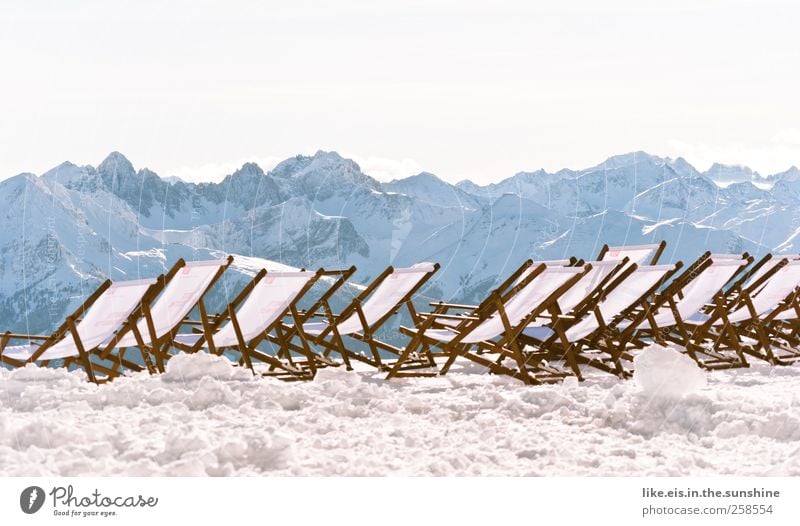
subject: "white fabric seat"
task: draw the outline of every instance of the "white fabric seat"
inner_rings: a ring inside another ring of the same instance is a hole
[[[786,258],[790,261],[796,261],[800,260],[800,256],[794,255],[786,256],[774,257],[766,262],[749,277],[747,284],[744,285],[745,288],[751,286],[761,278],[765,274],[770,271],[779,263]],[[760,291],[766,283],[765,281],[759,289]]]
[[[557,302],[561,313],[569,313],[610,274],[619,265],[619,261],[594,261],[586,263],[591,265],[591,269],[577,282],[558,298]],[[530,326],[544,325],[550,322],[545,318],[533,321]]]
[[[587,297],[588,294],[598,287],[598,285],[610,275],[619,264],[619,261],[595,261],[586,263],[592,267],[582,278],[563,294],[559,297],[557,302],[562,313],[568,313],[583,300]]]
[[[144,280],[114,282],[105,290],[89,308],[84,316],[76,325],[76,330],[86,352],[94,349],[110,339],[114,332],[120,329],[132,312],[140,303],[145,293],[157,280],[148,279]],[[71,332],[67,331],[62,339],[45,350],[38,359],[44,361],[78,356],[79,352]],[[6,347],[3,351],[3,356],[18,360],[29,360],[40,346],[36,342],[28,345],[18,345]]]
[[[176,328],[195,306],[206,291],[221,267],[227,266],[228,261],[225,259],[208,261],[188,262],[175,274],[156,300],[150,310],[154,326],[156,338],[160,338]],[[148,328],[146,319],[142,318],[136,325],[145,345],[150,345],[152,341],[151,334]],[[122,348],[139,346],[133,331],[129,331],[117,342],[117,347]]]
[[[546,267],[541,273],[536,276],[506,302],[504,308],[509,324],[513,327],[517,325],[528,315],[559,288],[576,275],[582,273],[585,269],[578,267]],[[506,331],[501,316],[494,315],[475,325],[459,342],[468,344],[491,340]],[[429,329],[424,332],[425,336],[439,341],[448,342],[456,338],[459,333],[446,329]]]
[[[675,269],[674,265],[661,265],[639,267],[624,280],[607,294],[605,299],[596,306],[600,311],[603,322],[607,324],[620,314],[629,308],[654,286],[668,273]],[[582,319],[566,330],[566,337],[571,342],[577,341],[591,334],[600,327],[594,312],[590,312]],[[551,337],[555,332],[549,327],[529,326],[524,329],[523,334],[528,337],[543,341]],[[617,325],[622,329],[622,324]]]
[[[659,247],[659,244],[650,244],[646,245],[609,247],[607,251],[603,254],[602,261],[620,261],[627,257],[629,265],[634,263],[638,266],[646,265],[646,262]]]
[[[399,302],[405,297],[429,274],[436,269],[432,263],[421,263],[411,267],[396,269],[380,283],[361,307],[361,308],[369,328],[375,323],[397,307]],[[337,322],[336,327],[338,332],[342,335],[352,334],[364,330],[361,319],[357,312],[353,312],[346,318]],[[329,327],[327,320],[318,322],[310,322],[303,324],[303,332],[310,335],[319,335]]]
[[[274,323],[279,320],[316,273],[308,271],[296,272],[268,272],[255,286],[246,299],[236,311],[236,316],[244,341],[249,342],[269,328]],[[238,340],[233,323],[229,319],[212,337],[216,347],[230,347],[238,345]],[[188,334],[179,336],[191,345],[197,342],[202,335]],[[208,347],[208,342],[204,342],[204,346]]]
[[[683,297],[676,300],[675,305],[681,319],[687,322],[692,319],[702,320],[702,317],[696,317],[702,310],[737,272],[748,263],[747,260],[729,258],[731,259],[716,259],[683,289]],[[664,305],[653,314],[653,321],[657,327],[669,327],[676,324],[676,319],[668,305]],[[639,328],[646,328],[650,326],[650,321],[646,320],[640,324]]]
[[[773,310],[800,285],[800,261],[796,260],[788,263],[768,278],[756,293],[752,297],[752,305],[758,317],[764,316]],[[727,315],[730,323],[738,323],[752,319],[752,314],[747,305],[743,305]],[[698,321],[695,316],[688,318],[686,323],[699,324],[703,323],[710,318],[706,316]],[[713,324],[718,326],[725,323],[723,319],[717,319]],[[793,309],[785,312],[795,313]],[[777,266],[778,260],[771,267]],[[749,282],[756,282],[752,278]]]

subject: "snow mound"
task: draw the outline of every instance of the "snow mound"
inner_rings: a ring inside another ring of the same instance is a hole
[[[237,366],[226,357],[213,355],[205,353],[187,354],[182,353],[172,358],[167,362],[166,371],[160,378],[165,382],[178,382],[197,381],[208,377],[221,380],[253,380],[253,374],[249,370]]]
[[[689,357],[673,348],[659,345],[652,345],[634,358],[634,380],[641,388],[643,392],[653,398],[668,398],[673,399],[683,397],[706,386],[707,381],[705,372]]]

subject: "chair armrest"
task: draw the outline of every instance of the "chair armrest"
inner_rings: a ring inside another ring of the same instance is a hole
[[[452,315],[441,313],[420,313],[419,315],[422,317],[430,317],[446,319],[457,320],[461,321],[468,320],[476,320],[474,321],[480,320],[480,318],[471,316],[461,315]]]
[[[37,335],[14,333],[0,333],[0,337],[7,336],[11,339],[25,339],[42,340],[46,340],[52,336],[48,335]]]
[[[298,310],[298,315],[301,317],[319,317],[328,318],[328,315],[324,312],[318,312],[310,313],[305,310]],[[338,319],[340,315],[332,314],[333,319]]]
[[[443,307],[457,309],[466,309],[473,310],[477,308],[477,305],[455,304],[448,303],[442,302],[431,302],[428,304],[432,307]]]

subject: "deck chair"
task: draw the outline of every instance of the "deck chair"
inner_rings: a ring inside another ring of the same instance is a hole
[[[725,356],[694,343],[691,337],[693,327],[685,321],[701,315],[708,305],[720,305],[724,296],[724,286],[732,280],[752,262],[753,258],[749,255],[748,258],[707,258],[700,264],[684,272],[655,297],[645,319],[623,320],[618,324],[621,331],[620,346],[630,348],[643,348],[652,341],[664,345],[670,342],[677,344],[702,367],[727,368],[748,366],[742,352],[737,352],[737,357]],[[713,362],[702,359],[699,354],[709,355]]]
[[[311,309],[302,314],[301,323],[286,326],[287,336],[291,338],[303,334],[306,340],[323,349],[322,356],[327,360],[333,352],[339,355],[348,371],[352,369],[351,360],[359,361],[382,370],[386,368],[381,353],[385,352],[398,357],[403,350],[377,338],[376,334],[387,321],[405,307],[413,324],[419,324],[419,319],[412,301],[414,296],[439,268],[439,263],[420,263],[410,267],[396,269],[390,266],[385,270],[338,314],[334,315],[328,301],[322,302],[318,308],[322,313]],[[351,339],[369,349],[369,355],[354,351],[345,338]],[[309,321],[314,316],[320,316],[325,319],[321,321]],[[294,344],[288,348],[298,350]]]
[[[762,287],[766,282],[761,279],[766,275],[771,274],[776,266],[782,265],[783,260],[791,261],[800,260],[800,256],[796,255],[788,255],[774,256],[771,254],[767,254],[751,265],[729,288],[726,297],[726,302],[730,304],[738,299],[739,295],[743,288],[752,286],[755,282],[761,282]],[[757,291],[751,291],[752,294]]]
[[[744,324],[739,324],[738,334],[756,341],[756,346],[745,345],[743,349],[745,353],[767,361],[774,365],[790,365],[800,360],[800,339],[798,335],[800,331],[800,293],[797,288],[776,307]],[[800,256],[794,255],[787,255],[774,258],[751,276],[750,282],[756,282],[760,276],[771,273],[772,266],[781,266],[782,260],[786,260],[790,266],[800,260]],[[761,286],[766,290],[766,284]]]
[[[758,323],[760,330],[765,332],[770,339],[769,347],[761,341],[761,350],[764,354],[757,357],[761,358],[765,355],[767,360],[774,365],[792,365],[800,360],[800,290],[796,290],[794,294],[775,312],[763,317]],[[751,331],[755,332],[753,328],[748,327]]]
[[[585,305],[596,301],[596,296],[601,293],[604,288],[611,279],[630,264],[627,257],[606,261],[592,261],[587,263],[591,269],[577,282],[557,299],[558,314],[569,314]]]
[[[579,365],[586,365],[625,378],[630,376],[631,372],[623,367],[621,359],[626,357],[614,351],[619,343],[619,335],[616,329],[616,322],[634,316],[638,311],[639,320],[646,315],[650,305],[648,299],[682,267],[680,261],[676,265],[657,265],[638,267],[635,263],[627,265],[607,284],[603,286],[593,300],[578,305],[570,314],[562,315],[554,311],[548,324],[530,324],[520,333],[519,342],[525,346],[523,350],[523,367],[541,367],[548,362],[559,361],[569,362],[578,380],[584,380]]]
[[[274,376],[284,380],[311,380],[315,375],[318,361],[301,332],[299,336],[301,344],[298,348],[305,358],[301,365],[297,365],[290,360],[281,360],[279,352],[273,357],[257,347],[272,335],[271,340],[279,342],[279,350],[288,349],[288,341],[283,331],[282,320],[288,316],[295,322],[299,319],[298,302],[324,273],[323,268],[318,271],[273,272],[262,269],[230,304],[224,312],[212,318],[201,312],[201,329],[197,332],[177,334],[173,339],[173,345],[183,351],[193,353],[205,348],[211,353],[219,355],[226,351],[235,351],[239,353],[240,362],[256,374],[253,362],[257,360],[269,365],[269,371],[260,373],[264,376]]]
[[[640,267],[646,265],[656,265],[666,246],[666,241],[661,241],[660,243],[654,244],[610,247],[605,243],[597,256],[597,261],[607,261],[620,260],[627,257],[630,264],[635,264]]]
[[[627,257],[620,260],[587,262],[590,268],[574,285],[557,299],[558,314],[567,314],[577,309],[585,303],[591,303],[613,277],[627,266],[628,262]],[[428,304],[434,308],[435,313],[449,313],[450,317],[435,321],[433,325],[454,326],[459,323],[458,316],[454,311],[462,311],[461,316],[482,316],[475,310],[479,307],[475,305],[453,304],[438,302]],[[495,289],[494,293],[501,293],[524,277],[530,270],[518,270],[512,277]],[[543,324],[550,320],[546,316],[532,322],[532,325]],[[552,266],[550,262],[539,262],[548,266]],[[536,267],[524,265],[527,269],[531,269]]]
[[[682,273],[682,278],[691,280],[693,276],[699,275],[699,271],[703,266],[708,264],[709,259],[719,262],[724,260],[737,261],[747,261],[752,262],[753,258],[746,252],[741,254],[733,253],[713,253],[706,251],[684,269]],[[739,272],[732,275],[729,281],[723,287],[724,291],[733,290],[734,285],[744,283],[747,279],[749,269],[753,269],[756,267],[752,266],[743,266]]]
[[[439,329],[431,327],[437,318],[448,318],[446,313],[431,313],[422,316],[424,322],[418,327],[404,327],[404,332],[412,336],[412,340],[403,351],[395,364],[390,368],[387,378],[424,375],[446,374],[457,358],[463,357],[488,368],[491,373],[508,375],[529,384],[551,383],[571,374],[565,371],[546,369],[531,370],[522,366],[524,358],[516,341],[519,334],[531,321],[544,312],[567,290],[580,280],[591,268],[589,264],[583,267],[549,267],[543,263],[531,268],[523,280],[504,293],[493,292],[474,312],[479,316],[460,316],[458,325]],[[426,373],[410,372],[405,367],[426,343],[441,346],[449,357],[439,371]],[[516,362],[517,367],[507,365],[504,361],[505,356]],[[486,354],[500,354],[501,360],[490,359]]]
[[[65,368],[76,365],[84,369],[89,380],[94,383],[110,380],[120,373],[117,367],[109,368],[91,361],[90,355],[115,335],[115,331],[125,330],[138,320],[137,308],[141,303],[149,301],[163,285],[163,277],[156,279],[112,282],[106,279],[87,299],[78,309],[68,316],[62,325],[49,336],[7,333],[0,336],[0,362],[16,367],[37,362],[46,366],[50,361],[63,360]],[[28,340],[27,344],[8,345],[15,340]],[[101,379],[96,372],[104,373],[105,377]]]
[[[800,259],[774,258],[768,268],[762,272],[754,273],[754,278],[740,292],[734,305],[727,305],[719,300],[716,308],[708,313],[700,313],[685,320],[686,324],[694,327],[691,336],[694,344],[702,347],[712,345],[714,353],[711,359],[705,360],[702,366],[711,369],[716,368],[718,363],[727,364],[715,356],[732,350],[736,352],[740,361],[746,366],[745,354],[776,364],[779,360],[773,350],[773,345],[783,347],[773,341],[775,335],[770,335],[766,328],[775,318],[783,313],[793,311],[792,306],[800,280]],[[790,356],[797,354],[790,349]]]
[[[442,301],[438,301],[427,304],[433,309],[432,313],[448,313],[447,317],[437,318],[433,323],[433,328],[448,326],[453,327],[464,321],[458,317],[477,316],[482,316],[477,310],[479,305],[470,305],[462,303],[449,303]],[[520,282],[536,267],[531,259],[526,261],[492,291],[493,294],[501,294]],[[603,262],[600,267],[594,267],[581,279],[581,283],[588,283],[607,274],[607,270],[619,264],[619,262]],[[557,259],[537,261],[535,265],[544,265],[550,267],[562,267],[583,266],[584,260],[573,257],[566,259]],[[573,296],[569,293],[580,286],[576,285],[562,296],[559,301],[569,304],[575,300],[574,304],[583,299],[585,294],[579,293]],[[567,310],[571,309],[568,305]]]
[[[202,319],[207,320],[204,297],[234,260],[232,256],[224,259],[188,262],[180,258],[165,276],[165,286],[153,304],[146,302],[142,304],[142,315],[138,323],[127,330],[118,332],[99,354],[102,359],[108,359],[114,350],[118,360],[125,360],[125,352],[131,348],[137,348],[149,372],[164,371],[164,358],[172,340],[191,311],[197,306]]]

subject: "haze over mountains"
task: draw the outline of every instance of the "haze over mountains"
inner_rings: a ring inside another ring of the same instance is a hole
[[[474,300],[527,258],[550,259],[573,255],[591,260],[603,244],[637,244],[666,239],[669,244],[663,260],[691,260],[706,248],[715,252],[798,252],[800,172],[796,167],[765,178],[745,167],[715,165],[703,174],[682,159],[661,158],[640,151],[612,157],[591,169],[525,172],[484,187],[465,180],[453,186],[428,172],[383,184],[362,171],[357,164],[332,152],[318,152],[314,155],[288,158],[266,174],[257,164],[247,163],[219,183],[187,183],[173,178],[165,179],[145,168],[137,170],[121,153],[113,152],[96,167],[64,163],[39,176],[25,173],[0,182],[0,198],[4,204],[0,237],[0,312],[6,329],[33,331],[49,330],[104,278],[125,279],[154,276],[179,258],[200,259],[230,254],[242,256],[237,270],[244,275],[262,263],[257,257],[282,265],[310,268],[358,266],[357,280],[364,284],[388,265],[402,266],[425,260],[441,262],[442,270],[422,293],[432,299]],[[238,287],[234,273],[215,291],[220,303]]]

